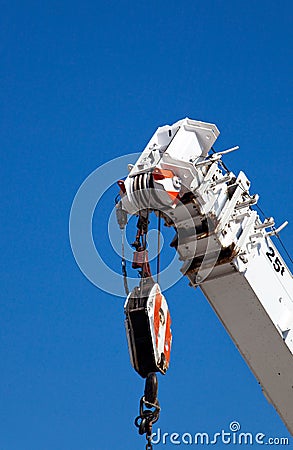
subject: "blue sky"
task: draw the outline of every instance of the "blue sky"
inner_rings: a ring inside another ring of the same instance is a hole
[[[185,117],[216,123],[221,132],[215,149],[240,145],[241,150],[226,157],[226,163],[235,171],[244,170],[252,182],[252,191],[261,194],[260,206],[280,224],[288,218],[290,225],[281,234],[287,247],[292,253],[292,135],[291,131],[292,77],[292,2],[258,1],[150,1],[146,2],[108,1],[12,1],[1,1],[1,180],[1,263],[0,358],[1,362],[0,391],[0,450],[99,450],[144,448],[145,443],[133,425],[144,383],[130,366],[123,324],[123,299],[109,295],[98,289],[81,274],[72,255],[68,234],[69,213],[75,193],[85,178],[100,165],[115,157],[142,150],[157,127]],[[163,409],[158,426],[168,432],[217,432],[236,419],[247,432],[264,432],[268,436],[289,436],[279,417],[263,396],[256,381],[202,294],[189,288],[187,280],[181,279],[166,295],[172,312],[174,345],[170,370],[160,381],[159,397]],[[94,218],[95,239],[109,259],[106,229],[114,192],[113,187],[104,195],[104,213]],[[119,258],[114,255],[110,262],[119,269]],[[159,448],[171,448],[175,445],[167,444]]]

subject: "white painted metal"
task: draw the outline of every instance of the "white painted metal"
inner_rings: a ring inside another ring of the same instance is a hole
[[[152,337],[153,346],[155,353],[156,360],[158,365],[160,364],[161,356],[163,354],[169,355],[166,362],[168,368],[169,364],[170,348],[172,341],[169,328],[168,328],[170,321],[169,315],[170,315],[166,299],[162,293],[160,288],[158,284],[156,283],[151,290],[147,303],[147,310],[150,324],[150,328]],[[156,308],[160,312],[156,313]],[[160,317],[155,317],[157,313]],[[157,302],[157,308],[155,307]]]

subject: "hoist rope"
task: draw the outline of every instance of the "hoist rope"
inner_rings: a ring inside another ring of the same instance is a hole
[[[128,297],[129,293],[129,290],[127,278],[126,260],[125,257],[125,243],[124,245],[125,237],[125,229],[122,229],[121,232],[121,263],[123,279],[124,287],[125,292]]]

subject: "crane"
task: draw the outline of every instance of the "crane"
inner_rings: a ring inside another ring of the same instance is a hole
[[[140,270],[141,280],[139,286],[129,293],[125,304],[126,328],[131,359],[134,368],[146,381],[145,395],[142,399],[138,424],[141,434],[147,433],[149,449],[151,425],[157,420],[160,408],[156,397],[157,385],[154,374],[158,372],[165,373],[168,368],[172,341],[171,320],[166,300],[158,284],[151,275],[147,251],[148,216],[153,211],[165,225],[176,230],[171,245],[177,252],[182,263],[181,273],[189,279],[189,287],[200,288],[259,383],[267,400],[273,405],[291,434],[293,430],[293,276],[272,240],[286,226],[287,222],[276,228],[272,216],[262,219],[253,207],[258,201],[258,194],[250,194],[250,181],[242,170],[236,175],[229,170],[223,161],[223,155],[238,149],[238,146],[217,153],[213,146],[219,135],[217,125],[185,118],[173,124],[159,127],[150,140],[134,165],[130,165],[127,177],[119,181],[120,198],[117,204],[117,217],[121,230],[125,227],[128,215],[138,215],[137,234],[133,245],[135,249],[132,267]],[[123,258],[122,265],[126,280],[126,264]]]

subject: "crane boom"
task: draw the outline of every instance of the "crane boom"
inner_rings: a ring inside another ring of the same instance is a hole
[[[167,226],[175,228],[175,236],[171,244],[176,250],[183,264],[181,270],[184,275],[188,277],[190,286],[201,289],[260,384],[266,397],[274,406],[290,432],[293,434],[293,287],[292,275],[270,237],[276,233],[273,217],[262,221],[252,206],[258,202],[258,195],[250,195],[250,182],[244,173],[240,172],[237,176],[228,170],[222,160],[224,154],[237,148],[217,153],[210,153],[220,132],[215,125],[186,118],[170,126],[159,127],[130,171],[124,183],[124,194],[121,200],[123,210],[129,214],[135,214],[142,209],[159,211]]]

